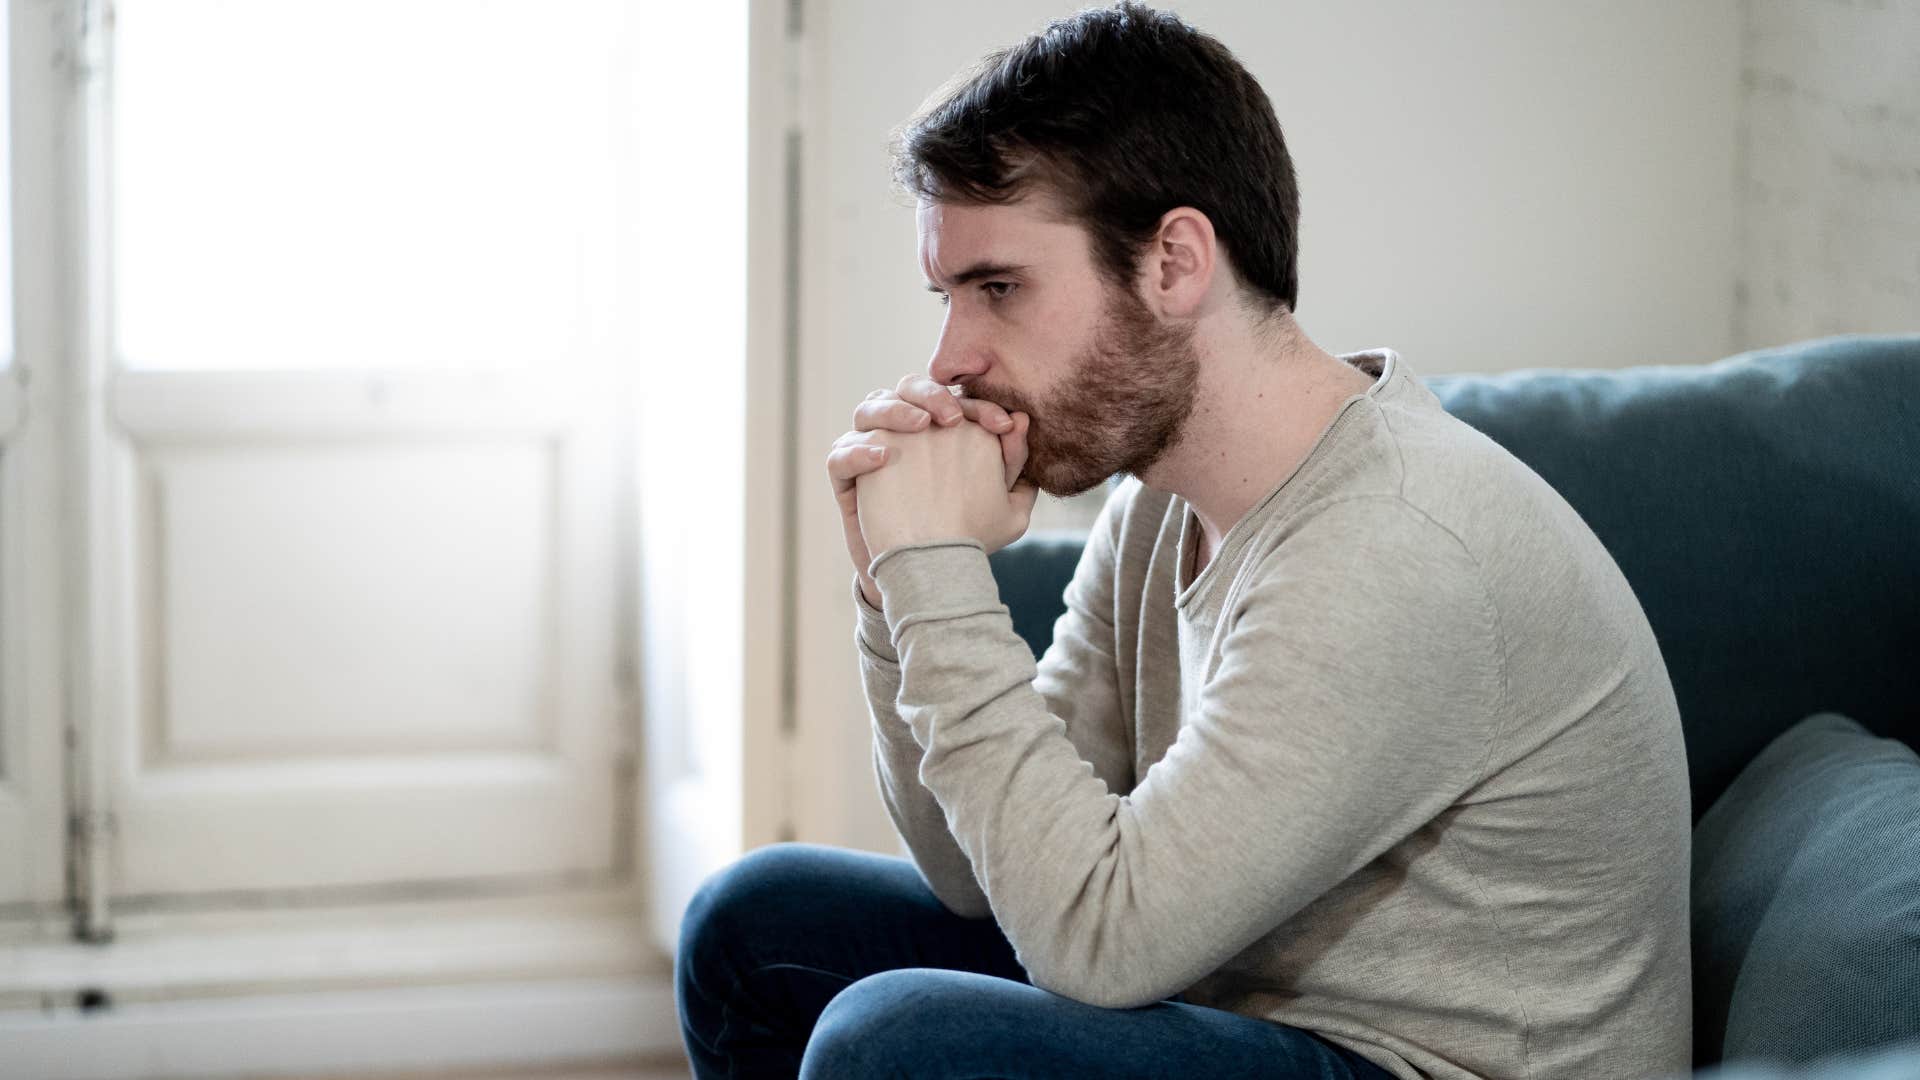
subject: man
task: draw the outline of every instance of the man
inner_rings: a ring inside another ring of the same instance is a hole
[[[898,146],[898,175],[918,201],[921,271],[948,311],[929,369],[865,400],[827,460],[856,574],[857,646],[872,714],[877,779],[913,862],[808,845],[763,848],[709,882],[690,907],[679,965],[686,1042],[699,1075],[915,1076],[1638,1077],[1685,1070],[1690,1062],[1689,795],[1677,709],[1657,645],[1625,579],[1577,513],[1527,467],[1446,412],[1392,349],[1334,357],[1314,344],[1295,320],[1297,197],[1289,156],[1265,94],[1222,45],[1168,15],[1126,4],[1076,15],[992,58],[909,123]],[[1024,533],[1037,489],[1073,494],[1125,473],[1093,528],[1050,649],[1036,666],[1001,604],[986,555]]]

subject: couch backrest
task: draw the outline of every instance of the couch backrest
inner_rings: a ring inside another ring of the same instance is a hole
[[[1920,747],[1920,336],[1833,338],[1745,354],[1707,365],[1571,371],[1537,370],[1425,380],[1449,411],[1494,438],[1551,483],[1582,516],[1616,559],[1648,615],[1675,687],[1688,745],[1696,820],[1764,745],[1800,719],[1823,709],[1847,714],[1874,731]]]
[[[1737,356],[1708,365],[1591,370],[1533,370],[1424,379],[1450,411],[1498,441],[1558,489],[1611,551],[1648,614],[1675,687],[1687,736],[1696,820],[1760,748],[1799,719],[1825,709],[1852,716],[1870,729],[1920,748],[1920,336],[1833,338]],[[993,556],[994,568],[1019,630],[1038,655],[1046,649],[1080,545],[1079,537],[1033,536]]]

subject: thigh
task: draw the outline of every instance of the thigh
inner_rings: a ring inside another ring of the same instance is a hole
[[[959,1080],[1085,1077],[1138,1078],[1202,1076],[1219,1080],[1380,1080],[1391,1073],[1307,1031],[1169,999],[1142,1008],[1121,1010],[1087,1005],[1026,984],[973,973],[938,970],[899,970],[864,978],[836,996],[819,1019],[802,1061],[802,1078],[906,1077],[915,1080]]]

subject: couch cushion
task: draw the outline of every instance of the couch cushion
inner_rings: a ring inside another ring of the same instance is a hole
[[[1610,550],[1646,611],[1672,678],[1687,737],[1695,816],[1701,814],[1759,749],[1797,720],[1819,710],[1843,711],[1877,732],[1920,747],[1920,463],[1920,336],[1834,338],[1737,356],[1708,365],[1590,370],[1540,370],[1424,379],[1448,409],[1506,447],[1559,490]]]
[[[1703,817],[1694,835],[1692,890],[1696,1059],[1698,1063],[1764,1057],[1797,1062],[1920,1036],[1920,755],[1899,742],[1874,736],[1849,718],[1826,712],[1805,718],[1765,748]]]

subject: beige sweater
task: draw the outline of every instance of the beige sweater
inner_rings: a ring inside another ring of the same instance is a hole
[[[1390,349],[1344,358],[1377,378],[1369,392],[1351,397],[1294,473],[1230,529],[1198,580],[1180,581],[1198,526],[1185,501],[1129,480],[1108,498],[1069,587],[1053,645],[1038,665],[1011,625],[981,544],[966,539],[901,546],[873,560],[884,613],[854,593],[881,795],[928,884],[953,912],[997,920],[1036,986],[1086,1003],[1129,1009],[1183,992],[1190,1002],[1312,1030],[1404,1077],[1626,1078],[1687,1071],[1691,1056],[1688,872],[1691,821],[1685,751],[1674,697],[1657,644],[1628,583],[1586,524],[1536,473],[1444,409]]]

